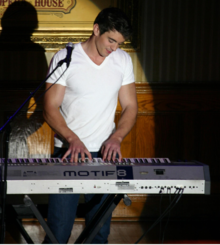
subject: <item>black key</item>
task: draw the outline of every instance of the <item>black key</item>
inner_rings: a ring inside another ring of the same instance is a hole
[[[139,162],[143,164],[144,163],[142,159],[139,159]]]
[[[146,158],[142,161],[144,161],[144,163],[149,163],[147,159]]]

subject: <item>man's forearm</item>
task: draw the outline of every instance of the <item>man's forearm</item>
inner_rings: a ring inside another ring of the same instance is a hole
[[[132,128],[136,121],[137,112],[137,108],[134,104],[134,106],[129,106],[124,109],[120,118],[117,129],[103,144],[101,150],[102,156],[103,154],[103,159],[108,159],[108,160],[112,159],[114,161],[118,153],[119,162],[122,158],[121,149],[120,151],[122,141]]]
[[[127,108],[123,111],[119,121],[118,124],[116,131],[112,134],[110,138],[112,137],[117,138],[122,142],[122,141],[130,131],[134,125],[136,121],[137,113],[137,107],[132,107],[132,106]]]
[[[66,140],[67,142],[71,142],[74,138],[78,138],[78,136],[70,130],[60,112],[58,108],[56,109],[47,109],[49,110],[44,109],[43,114],[45,120],[54,131],[56,133],[62,138]]]

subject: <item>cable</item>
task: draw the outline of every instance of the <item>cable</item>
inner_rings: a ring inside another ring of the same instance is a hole
[[[162,199],[163,195],[162,194],[164,190],[165,189],[161,188],[160,193],[161,194],[160,199],[159,214],[159,218],[161,216],[162,212]],[[162,220],[160,221],[159,232],[159,244],[161,240],[162,226]]]
[[[165,232],[168,225],[171,213],[171,210],[169,210],[169,212],[166,224],[165,225],[162,237],[161,241],[162,245],[164,242]],[[171,202],[171,189],[169,188],[170,193],[169,194],[170,204]],[[168,193],[168,188],[167,190],[167,195]]]
[[[139,239],[135,242],[135,244],[139,243],[142,238],[156,225],[159,223],[168,212],[170,210],[177,204],[173,202],[175,202],[178,197],[178,195],[180,191],[179,189],[178,192],[174,198],[172,202],[163,213],[152,225]],[[175,204],[174,205],[172,208],[173,203]],[[177,190],[178,189],[176,189],[175,194]]]
[[[165,217],[167,213],[171,211],[176,205],[177,203],[180,199],[183,193],[184,189],[182,188],[176,188],[176,190],[174,194],[178,191],[178,192],[175,196],[174,198],[170,204],[160,217],[156,220],[148,230],[135,242],[135,244],[139,243],[142,238],[156,225]]]
[[[22,113],[20,110],[19,115],[16,116],[18,117],[24,115],[29,110],[35,105],[36,105],[39,100],[50,88],[56,84],[66,71],[67,69],[67,67],[57,80],[53,83],[42,93],[38,96],[33,104],[24,111]]]

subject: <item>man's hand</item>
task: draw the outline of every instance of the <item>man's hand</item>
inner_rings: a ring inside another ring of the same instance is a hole
[[[66,158],[67,156],[71,154],[70,161],[73,162],[77,163],[78,161],[78,156],[80,152],[82,161],[85,161],[85,154],[87,155],[90,160],[92,160],[92,156],[91,154],[80,139],[78,138],[75,139],[70,141],[69,143],[69,147],[67,151],[62,158],[62,160]]]
[[[122,139],[115,137],[110,137],[110,138],[106,140],[103,144],[101,149],[101,153],[104,161],[106,158],[109,162],[112,159],[114,162],[116,158],[117,153],[119,157],[119,161],[121,161],[122,157],[121,150],[121,143]]]

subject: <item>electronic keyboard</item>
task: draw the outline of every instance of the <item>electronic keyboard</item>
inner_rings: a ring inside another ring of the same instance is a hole
[[[91,161],[86,158],[84,162],[80,158],[77,163],[72,162],[68,159],[61,160],[60,158],[16,158],[12,159],[8,159],[7,164],[8,168],[7,175],[7,194],[39,194],[58,193],[62,194],[67,193],[105,193],[110,194],[117,193],[136,194],[140,193],[145,194],[174,193],[181,188],[184,194],[210,194],[210,177],[208,165],[196,161],[182,162],[171,161],[167,158],[123,158],[121,162],[117,159],[113,161],[104,160],[100,158],[95,158]],[[0,161],[1,171],[3,177],[5,160],[3,157]]]

